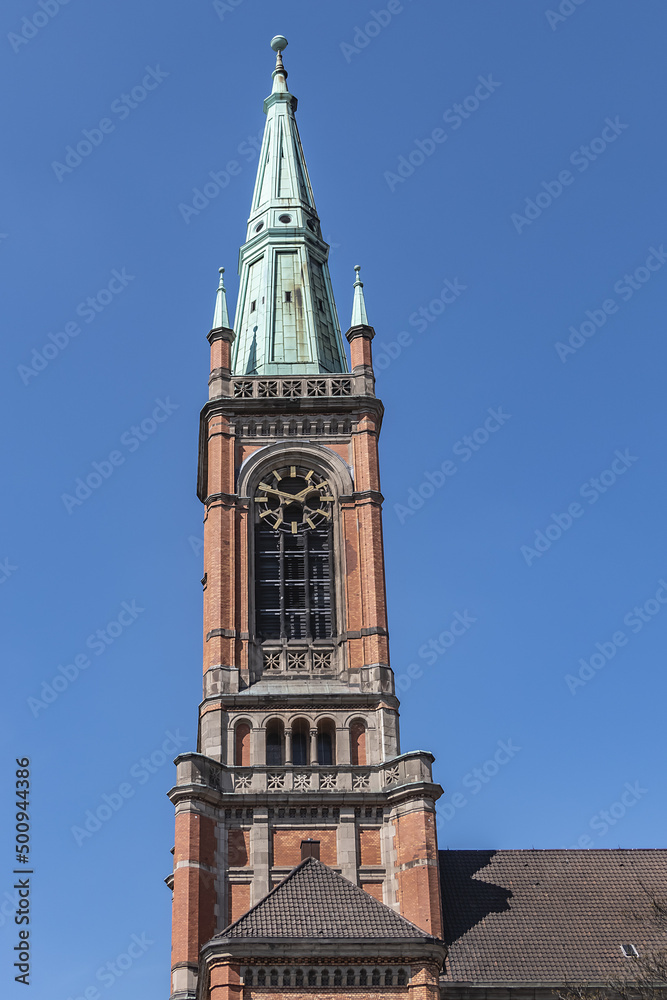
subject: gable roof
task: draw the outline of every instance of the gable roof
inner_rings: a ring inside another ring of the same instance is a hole
[[[213,938],[211,944],[221,939],[258,938],[377,940],[397,939],[434,940],[422,930],[318,860],[309,857],[303,861],[265,897],[245,914]]]
[[[446,942],[449,946],[444,982],[505,983],[605,982],[609,977],[625,977],[631,970],[619,947],[625,943],[635,944],[640,952],[664,947],[664,936],[650,921],[650,903],[642,884],[660,898],[667,896],[667,850],[561,850],[439,851]]]

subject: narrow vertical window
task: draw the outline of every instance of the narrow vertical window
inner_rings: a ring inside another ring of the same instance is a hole
[[[309,726],[306,720],[300,719],[294,722],[292,728],[292,760],[294,765],[301,766],[309,764],[310,760],[309,745]]]
[[[281,720],[272,720],[267,724],[266,739],[266,764],[270,766],[278,766],[284,764],[284,726]]]
[[[235,735],[235,765],[246,767],[250,766],[250,726],[246,723],[240,723],[236,726]]]
[[[350,759],[352,764],[364,766],[367,762],[366,753],[366,728],[363,720],[353,720],[350,726]]]

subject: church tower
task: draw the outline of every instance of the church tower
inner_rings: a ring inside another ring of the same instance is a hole
[[[358,266],[355,271],[348,366],[327,264],[328,247],[323,239],[282,58],[287,41],[278,35],[271,44],[277,55],[246,236],[239,258],[240,287],[234,325],[230,325],[222,268],[211,332],[209,397],[201,412],[198,493],[204,507],[204,661],[197,750],[177,758],[177,783],[169,794],[177,812],[173,873],[167,881],[173,892],[172,1000],[215,1000],[285,993],[343,997],[346,991],[435,998],[443,954],[434,803],[442,791],[432,780],[430,752],[400,752],[398,707],[388,649],[378,442],[384,407],[373,391],[372,339]]]

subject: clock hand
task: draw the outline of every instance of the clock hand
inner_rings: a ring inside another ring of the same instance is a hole
[[[323,488],[324,486],[328,485],[328,481],[324,480],[323,482],[316,485],[312,484],[308,486],[297,494],[295,494],[295,499],[300,501],[304,499],[306,495],[310,492],[316,492]]]
[[[260,483],[258,488],[266,492],[274,494],[287,500],[290,502],[297,500],[300,495],[288,494],[282,491],[272,488],[266,484]]]

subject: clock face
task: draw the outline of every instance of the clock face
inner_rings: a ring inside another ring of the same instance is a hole
[[[318,527],[331,521],[334,498],[329,481],[309,467],[291,465],[278,468],[266,474],[257,487],[255,499],[259,514],[260,521],[276,530],[296,534]]]

